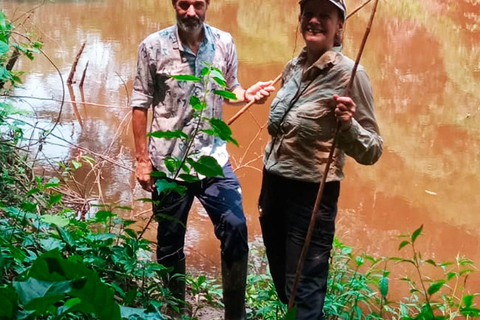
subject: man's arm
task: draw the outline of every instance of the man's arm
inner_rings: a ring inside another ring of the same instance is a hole
[[[135,146],[135,155],[137,164],[136,169],[136,177],[144,190],[152,192],[154,187],[153,180],[151,176],[152,169],[152,164],[149,155],[147,144],[147,127],[148,109],[134,108],[132,112],[132,124]]]

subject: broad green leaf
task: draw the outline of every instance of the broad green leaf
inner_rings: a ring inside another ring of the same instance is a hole
[[[14,319],[14,316],[18,306],[18,298],[17,294],[12,287],[4,287],[0,289],[0,319]]]
[[[440,290],[444,285],[446,283],[445,280],[440,280],[436,282],[432,284],[431,284],[428,290],[428,294],[431,295],[432,295]]]
[[[11,254],[14,258],[15,259],[21,262],[25,261],[26,257],[26,256],[25,252],[21,249],[16,247],[17,246],[12,245],[10,241],[8,241],[2,237],[0,237],[0,244],[1,244],[9,249]]]
[[[227,86],[227,84],[225,80],[221,78],[217,77],[213,77],[213,78],[217,84],[218,84],[224,88],[228,87]]]
[[[465,316],[477,317],[480,316],[480,309],[471,307],[467,307],[469,308],[460,308],[460,313]]]
[[[400,250],[406,246],[410,244],[410,242],[408,241],[402,241],[399,246],[399,249],[397,250]]]
[[[51,194],[48,202],[49,206],[53,206],[53,205],[58,203],[61,202],[63,195],[61,194],[52,194],[52,196]]]
[[[158,179],[155,184],[157,189],[158,194],[167,193],[171,191],[181,195],[185,192],[186,188],[187,187],[178,184],[173,181],[169,181],[165,179]]]
[[[210,68],[206,67],[204,67],[201,71],[201,76],[203,77],[209,74],[210,72]]]
[[[175,130],[177,131],[157,131],[149,133],[146,135],[148,136],[156,138],[173,139],[177,139],[177,138],[186,140],[190,137],[187,134],[180,130]]]
[[[187,161],[193,168],[196,172],[202,175],[207,177],[211,177],[224,176],[223,169],[218,163],[215,158],[214,158],[210,156],[203,156],[197,161],[192,160],[194,159],[188,158]]]
[[[202,111],[206,108],[206,104],[202,102],[199,98],[195,96],[191,96],[190,100],[190,104],[194,110],[198,111]]]
[[[237,98],[235,94],[231,92],[223,90],[214,90],[213,92],[217,95],[218,95],[226,99],[235,100],[237,100]]]
[[[99,211],[95,213],[95,221],[98,222],[105,222],[112,218],[116,216],[115,214],[110,211],[106,210],[99,210]]]
[[[45,188],[47,188],[56,187],[60,185],[60,180],[58,178],[54,177],[49,180],[45,186]]]
[[[57,232],[58,232],[60,237],[69,247],[74,248],[76,244],[76,243],[70,232],[57,225],[56,226]]]
[[[0,30],[6,30],[6,18],[4,13],[0,10]]]
[[[57,282],[49,281],[43,281],[31,278],[23,282],[14,282],[13,285],[19,295],[19,298],[23,305],[25,305],[28,310],[32,310],[32,305],[29,305],[36,300],[37,301],[33,307],[38,309],[39,305],[39,301],[36,299],[51,297],[55,298],[53,302],[54,303],[62,299],[64,294],[70,292],[72,289],[72,281],[61,281]]]
[[[42,215],[41,217],[41,221],[47,224],[56,225],[54,226],[64,227],[68,225],[70,220],[66,218],[59,215]]]
[[[473,305],[473,301],[475,296],[473,295],[466,295],[462,297],[462,301],[464,306],[467,308],[471,307]]]
[[[200,82],[201,80],[201,78],[191,75],[172,75],[171,77],[179,81],[185,81]]]
[[[383,297],[386,297],[388,295],[389,285],[388,278],[386,277],[382,277],[379,284],[380,292]]]
[[[421,235],[423,229],[423,225],[421,225],[418,229],[413,232],[415,233],[413,233],[411,238],[412,242],[416,242],[415,241],[419,235]]]
[[[176,173],[178,170],[181,162],[177,159],[172,157],[169,157],[164,160],[164,163],[168,171],[172,173]]]
[[[238,146],[238,142],[232,137],[232,132],[230,128],[223,120],[216,118],[210,118],[209,122],[212,128],[211,130],[204,130],[204,132],[214,135],[225,141],[231,142]]]

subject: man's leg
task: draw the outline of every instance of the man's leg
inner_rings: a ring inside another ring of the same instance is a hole
[[[324,320],[323,309],[327,288],[329,261],[334,236],[336,215],[340,184],[339,182],[326,183],[320,207],[317,214],[315,227],[295,299],[297,310],[297,320]],[[298,262],[304,243],[319,184],[303,184],[298,186],[292,194],[288,208],[288,217],[287,266],[287,295],[290,297]]]
[[[158,222],[157,242],[157,262],[167,267],[173,267],[173,269],[165,279],[168,287],[173,296],[177,299],[185,301],[185,265],[184,242],[188,213],[191,207],[193,200],[193,195],[189,189],[182,195],[171,192],[166,196],[159,196],[156,191],[152,194],[153,206],[153,211]],[[184,306],[182,302],[179,309],[183,310]]]
[[[216,237],[221,241],[222,271],[223,295],[225,307],[225,320],[242,320],[246,319],[245,303],[245,292],[248,258],[248,245],[246,221],[243,210],[241,191],[238,180],[229,163],[224,166],[224,178],[208,178],[203,180],[201,191],[197,196],[209,215],[214,225]]]
[[[286,218],[283,210],[285,206],[284,202],[285,198],[284,191],[288,190],[284,179],[265,170],[263,174],[262,186],[259,201],[260,222],[261,226],[263,239],[269,264],[270,270],[277,293],[281,302],[288,304],[285,287],[286,261]]]

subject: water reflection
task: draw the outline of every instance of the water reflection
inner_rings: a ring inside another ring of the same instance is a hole
[[[432,253],[436,259],[452,259],[459,252],[474,258],[479,256],[480,201],[475,191],[479,189],[480,111],[480,19],[477,2],[466,0],[383,0],[381,4],[362,62],[368,71],[373,84],[377,113],[381,130],[386,142],[385,154],[378,164],[372,167],[362,167],[349,160],[346,170],[347,179],[342,185],[338,231],[344,241],[373,254],[396,255],[398,243],[395,235],[416,229],[421,224],[425,225],[424,249]],[[83,93],[75,85],[69,99],[74,102],[66,104],[62,116],[62,129],[74,127],[73,142],[91,150],[101,153],[107,149],[126,166],[131,166],[133,141],[128,124],[128,96],[134,75],[137,46],[146,35],[174,23],[174,15],[169,1],[149,0],[104,0],[48,3],[37,9],[25,23],[26,28],[31,28],[45,41],[45,50],[66,78],[78,49],[85,40],[87,45],[78,66],[79,71],[89,64]],[[262,79],[272,79],[280,72],[295,50],[295,32],[298,17],[296,0],[232,1],[214,0],[206,20],[211,24],[232,33],[236,42],[240,59],[239,78],[245,86]],[[232,161],[239,166],[237,171],[242,183],[251,240],[259,233],[256,204],[260,183],[261,154],[268,137],[262,127],[267,117],[267,107],[256,107],[232,126],[241,148],[231,147]],[[197,213],[191,216],[187,240],[190,262],[199,268],[214,272],[219,258],[219,246],[207,217],[199,206]],[[17,94],[59,98],[59,80],[52,65],[40,56],[33,64],[23,59],[17,67],[29,71],[25,78],[25,88],[18,90]],[[128,170],[112,165],[105,172],[100,183],[106,201],[126,203],[144,196]],[[365,9],[347,23],[345,53],[353,58],[356,54],[370,13]],[[10,16],[17,16],[33,7],[36,2],[3,0],[2,4]],[[28,100],[43,119],[55,119],[59,104]],[[135,202],[135,211],[128,215],[140,220],[148,215],[149,205]],[[235,108],[227,107],[224,114],[227,119],[235,113]],[[360,4],[360,0],[350,0],[347,7],[353,8]],[[155,239],[153,228],[147,237]],[[79,151],[71,150],[70,156],[75,157]]]

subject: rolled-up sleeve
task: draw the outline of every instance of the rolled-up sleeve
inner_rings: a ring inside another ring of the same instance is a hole
[[[232,38],[231,41],[229,45],[227,60],[225,77],[227,85],[227,87],[229,91],[233,91],[236,87],[240,86],[237,75],[238,69],[238,60],[235,43],[234,42]]]
[[[373,96],[369,78],[364,69],[359,69],[355,78],[353,87],[352,98],[356,104],[356,110],[352,124],[348,130],[340,132],[338,139],[338,146],[349,156],[355,159],[358,163],[366,165],[371,165],[378,161],[383,151],[383,140],[380,135],[378,125],[375,118]]]
[[[153,101],[154,93],[154,82],[156,71],[155,65],[151,58],[150,59],[149,47],[145,41],[140,44],[138,52],[137,69],[137,73],[135,77],[133,91],[131,101],[131,108],[139,108],[148,109]]]

